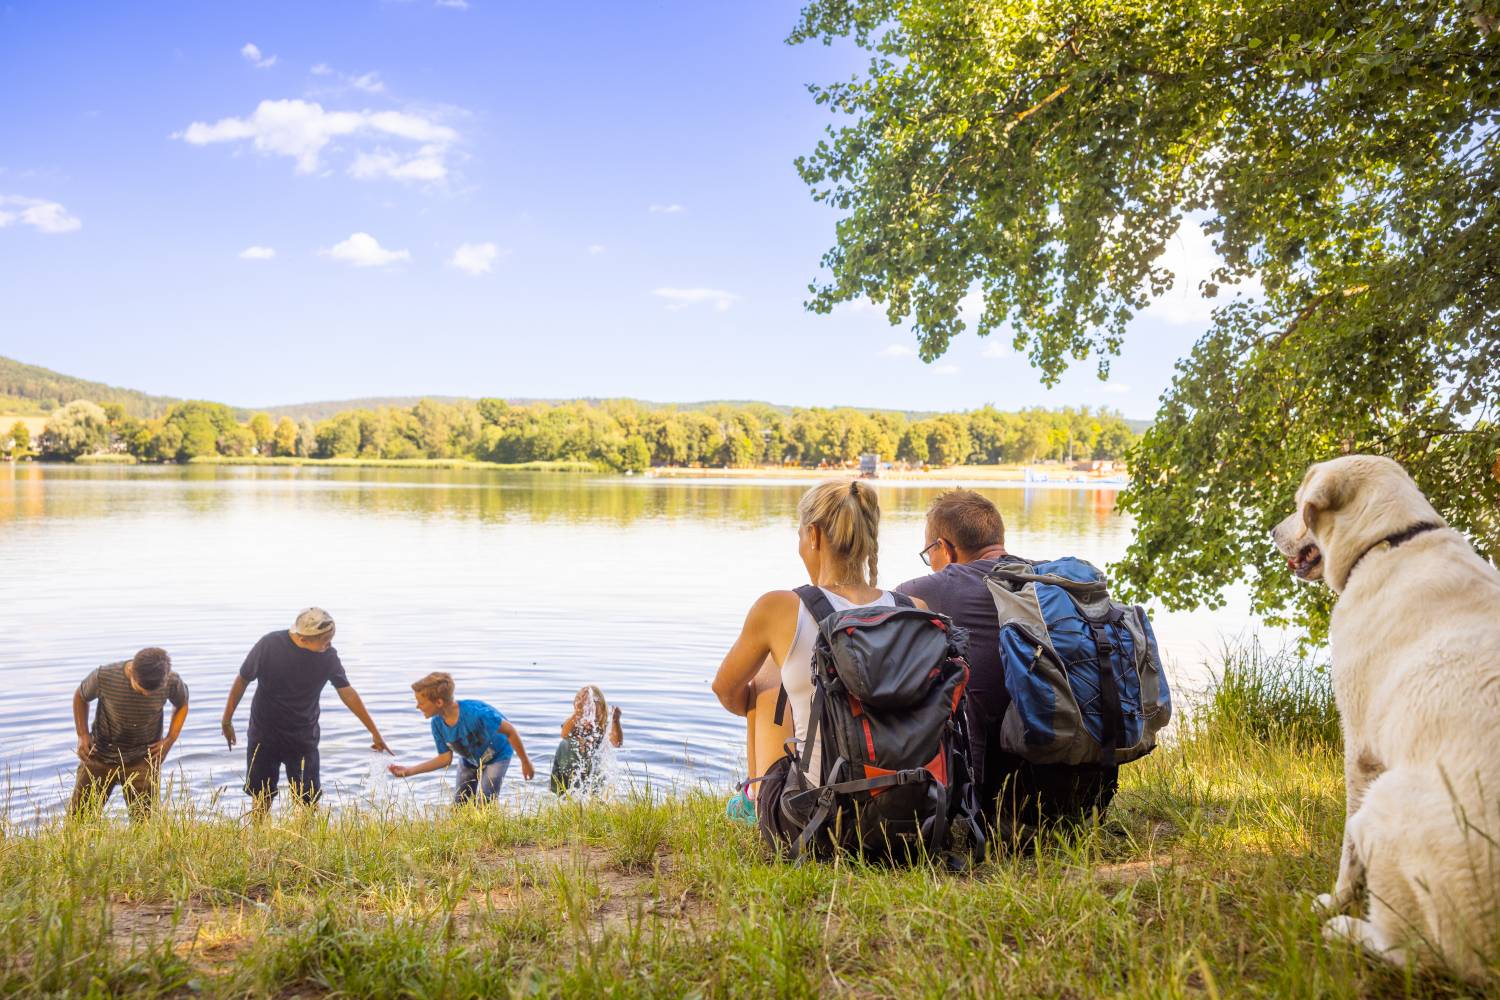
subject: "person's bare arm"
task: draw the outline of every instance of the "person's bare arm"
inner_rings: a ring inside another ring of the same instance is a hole
[[[80,759],[85,759],[90,755],[92,748],[92,740],[88,725],[88,704],[80,690],[75,690],[73,697],[73,713],[76,733],[78,739],[76,753]]]
[[[746,716],[754,703],[754,693],[751,683],[760,670],[771,650],[771,643],[777,621],[787,613],[788,600],[797,601],[796,595],[786,591],[769,592],[759,598],[748,613],[740,635],[725,657],[712,683],[712,689],[725,709],[735,715]]]
[[[515,752],[521,761],[523,778],[530,781],[534,776],[534,767],[525,750],[523,742],[518,732],[508,720],[500,723],[499,732],[507,738]]]
[[[233,724],[233,715],[247,688],[249,683],[244,677],[237,674],[230,689],[221,721],[221,731],[229,747],[234,747],[236,743],[236,735]]]
[[[162,739],[152,743],[148,749],[148,755],[154,763],[159,765],[179,737],[187,716],[189,708],[189,703],[185,701],[179,706],[175,707],[169,726],[167,735]]]
[[[611,726],[609,738],[611,745],[617,748],[621,746],[623,742],[623,734],[621,724],[621,709],[617,706],[613,708]]]
[[[452,754],[451,749],[417,765],[407,766],[392,764],[388,766],[388,772],[397,777],[408,777],[444,769],[450,765],[452,760]]]
[[[356,690],[350,685],[336,689],[340,699],[368,730],[372,738],[371,749],[391,753],[379,731],[369,714]]]

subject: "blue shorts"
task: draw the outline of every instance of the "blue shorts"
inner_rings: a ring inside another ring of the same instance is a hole
[[[315,747],[311,749],[288,749],[265,743],[249,743],[247,747],[247,767],[245,792],[252,797],[270,799],[276,795],[280,774],[284,770],[291,793],[302,802],[310,805],[316,802],[321,794],[319,750]]]
[[[476,796],[483,800],[489,800],[497,797],[507,770],[512,758],[508,757],[488,762],[482,765],[476,765],[460,758],[455,793],[455,802],[461,804]]]

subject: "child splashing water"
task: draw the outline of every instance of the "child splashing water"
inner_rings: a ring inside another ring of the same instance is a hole
[[[575,696],[572,715],[562,724],[560,741],[554,760],[551,775],[551,790],[560,796],[571,789],[590,790],[602,783],[599,764],[608,719],[608,737],[611,747],[619,748],[623,742],[620,708],[616,707],[610,712],[601,690],[593,684],[580,689]]]

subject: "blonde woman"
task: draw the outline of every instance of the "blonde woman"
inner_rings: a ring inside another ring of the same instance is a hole
[[[819,623],[794,590],[775,590],[762,595],[750,609],[740,635],[724,659],[713,682],[713,691],[727,711],[747,719],[748,779],[728,805],[727,812],[733,819],[749,823],[771,806],[788,778],[787,741],[805,739],[813,692],[813,653]],[[876,493],[869,485],[857,480],[825,482],[807,491],[798,503],[798,551],[810,581],[820,589],[835,612],[854,607],[895,605],[903,600],[876,586],[880,510]],[[778,713],[777,706],[784,689],[786,711]],[[817,772],[818,748],[813,747],[813,773]]]
[[[623,742],[620,707],[616,706],[611,713],[601,689],[594,684],[579,689],[574,699],[572,715],[562,724],[560,742],[553,763],[550,782],[551,790],[559,796],[575,786],[587,786],[595,776],[596,755],[606,736],[606,720],[608,720],[608,738],[611,746],[618,748]]]

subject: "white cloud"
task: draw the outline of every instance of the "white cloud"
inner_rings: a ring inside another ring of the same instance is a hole
[[[739,300],[739,296],[723,290],[707,288],[678,288],[665,287],[655,289],[652,294],[668,301],[667,308],[675,311],[694,305],[706,303],[711,304],[715,311],[727,311],[733,303]]]
[[[934,366],[930,369],[933,374],[944,376],[954,375],[960,372],[960,367],[955,364],[943,364]]]
[[[495,244],[490,242],[476,244],[466,243],[459,246],[448,261],[448,265],[471,275],[476,275],[491,272],[493,263],[499,255],[499,250]]]
[[[913,357],[916,353],[914,348],[907,344],[895,343],[890,344],[881,351],[881,355],[885,357],[898,358]]]
[[[334,71],[327,63],[318,63],[311,67],[310,72],[315,75],[323,76],[332,75]]]
[[[239,258],[247,260],[268,260],[275,258],[275,252],[274,248],[256,245],[252,245],[247,247],[238,254]]]
[[[384,177],[397,180],[433,182],[443,180],[447,175],[447,168],[443,158],[446,150],[436,145],[428,145],[420,148],[415,156],[407,158],[385,149],[370,153],[360,153],[349,167],[349,175],[357,179],[373,179]]]
[[[648,211],[653,214],[679,214],[685,211],[685,207],[677,203],[671,203],[669,204],[654,204],[650,205]]]
[[[368,233],[358,232],[343,241],[320,253],[333,259],[359,267],[377,267],[410,260],[411,256],[408,250],[391,251],[381,247],[376,239]]]
[[[258,69],[268,69],[274,66],[279,58],[275,54],[264,58],[258,46],[253,43],[246,43],[239,51],[245,60]]]
[[[257,152],[294,158],[297,173],[317,173],[322,153],[335,139],[369,136],[387,140],[403,140],[419,144],[415,154],[404,155],[382,147],[358,154],[348,171],[357,178],[389,177],[397,180],[434,181],[447,177],[446,154],[460,136],[454,129],[418,114],[402,111],[327,111],[318,103],[297,99],[263,100],[248,118],[223,118],[214,123],[195,122],[172,136],[193,145],[249,140]]]
[[[603,244],[592,244],[587,247],[587,253],[590,255],[599,255],[606,252],[606,248]]]
[[[347,78],[348,85],[365,92],[375,94],[384,93],[385,85],[380,79],[376,72],[371,71],[361,75]]]
[[[997,338],[993,332],[985,338],[986,342],[981,351],[982,357],[993,359],[1001,359],[1011,357],[1013,353],[1010,347],[1005,343]]]
[[[468,0],[435,0],[436,6],[446,8],[463,10],[468,9],[469,5]]]
[[[1163,252],[1153,263],[1172,272],[1174,278],[1173,285],[1150,305],[1145,314],[1172,324],[1191,325],[1205,325],[1212,319],[1212,310],[1228,301],[1235,290],[1254,296],[1261,294],[1262,286],[1257,278],[1252,278],[1237,285],[1221,286],[1219,298],[1204,298],[1200,284],[1211,281],[1211,274],[1221,263],[1209,237],[1195,221],[1185,218]]]
[[[81,220],[71,214],[59,203],[42,199],[19,196],[0,196],[0,229],[17,222],[30,226],[42,233],[52,235],[73,232],[81,228]]]

